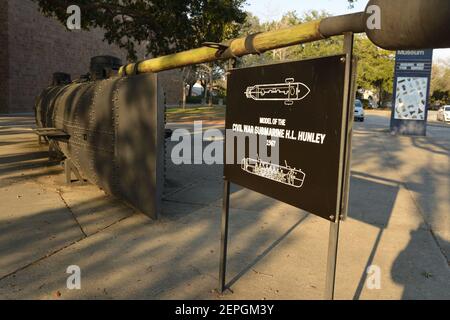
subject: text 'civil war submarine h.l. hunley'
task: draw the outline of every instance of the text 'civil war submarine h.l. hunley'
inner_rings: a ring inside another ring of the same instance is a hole
[[[52,146],[61,152],[66,159],[80,175],[109,193],[121,198],[140,211],[155,219],[160,211],[164,179],[164,97],[158,81],[158,72],[203,63],[234,58],[250,54],[259,54],[269,50],[320,40],[350,32],[363,33],[377,46],[390,50],[440,48],[450,48],[450,0],[370,0],[364,12],[322,19],[283,29],[255,34],[221,43],[206,43],[203,47],[121,66],[120,60],[107,56],[93,58],[91,65],[91,76],[73,82],[63,73],[55,74],[54,83],[42,92],[35,104],[37,133],[48,138]],[[251,99],[263,99],[275,94],[288,94],[287,105],[293,100],[301,98],[305,93],[300,86],[294,93],[294,83],[290,83],[289,91],[249,88],[246,96]],[[369,28],[367,22],[375,5],[380,10],[381,28],[377,29]]]

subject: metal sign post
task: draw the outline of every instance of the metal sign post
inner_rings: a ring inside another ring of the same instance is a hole
[[[351,149],[351,142],[353,126],[354,94],[354,83],[355,73],[353,59],[353,48],[354,38],[353,33],[344,33],[344,52],[346,55],[346,63],[344,95],[343,105],[347,112],[347,117],[343,119],[342,134],[344,152],[342,154],[345,160],[340,163],[345,167],[341,168],[344,172],[343,179],[341,183],[341,195],[339,201],[339,205],[341,209],[340,215],[335,222],[330,222],[327,262],[326,277],[325,294],[324,298],[328,300],[334,299],[337,260],[340,224],[340,220],[345,220],[347,214],[348,208],[350,173]]]
[[[220,264],[219,283],[219,287],[220,293],[224,292],[226,285],[225,280],[226,282],[226,265],[227,253],[228,233],[229,213],[230,183],[226,178],[224,180],[223,203],[221,221],[221,234],[220,257]]]
[[[221,233],[220,256],[220,261],[219,284],[219,289],[220,293],[224,293],[226,286],[226,266],[227,254],[228,236],[229,214],[230,190],[230,182],[224,176],[223,202],[221,220]],[[237,59],[233,58],[228,61],[228,71],[236,67],[237,63]],[[224,154],[224,163],[226,163],[226,158]]]
[[[326,293],[327,298],[333,299],[339,229],[339,221],[345,219],[347,210],[349,179],[350,144],[353,115],[354,70],[353,47],[353,34],[348,32],[345,36],[345,53],[321,58],[244,68],[231,70],[228,76],[228,101],[225,126],[227,132],[225,144],[224,163],[224,186],[221,236],[219,289],[222,293],[226,287],[225,283],[230,195],[230,183],[235,183],[241,186],[297,207],[330,221],[330,227]]]

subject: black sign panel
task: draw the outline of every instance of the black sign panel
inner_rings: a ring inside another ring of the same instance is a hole
[[[323,58],[232,70],[228,78],[226,125],[227,132],[224,176],[231,182],[282,201],[332,221],[336,220],[340,213],[340,193],[345,166],[343,162],[346,139],[347,109],[344,104],[346,73],[345,55],[338,55]],[[229,133],[247,136],[244,155],[238,151],[239,143],[235,138],[230,138]],[[263,153],[274,153],[279,150],[277,162],[259,156]],[[251,137],[259,139],[256,156],[252,151]],[[230,152],[235,162],[230,163]],[[262,139],[267,142],[260,145]]]

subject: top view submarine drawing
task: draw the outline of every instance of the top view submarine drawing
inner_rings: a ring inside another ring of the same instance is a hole
[[[308,86],[303,83],[299,82],[295,82],[294,78],[286,78],[284,83],[270,84],[262,84],[253,86],[249,86],[244,93],[248,99],[252,99],[258,101],[284,101],[284,105],[290,106],[294,104],[294,101],[299,101],[304,99],[311,91]]]

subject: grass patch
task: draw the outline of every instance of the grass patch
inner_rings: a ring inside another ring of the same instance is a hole
[[[174,108],[169,108],[166,110],[167,120],[169,122],[188,122],[202,120],[217,121],[224,120],[226,107],[224,106],[211,106],[213,107],[205,106],[200,106],[196,107],[187,107],[184,109],[180,107]]]

